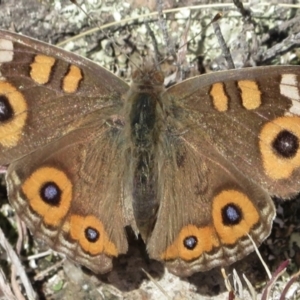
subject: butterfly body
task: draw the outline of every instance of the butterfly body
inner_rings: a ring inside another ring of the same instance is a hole
[[[159,205],[158,192],[158,167],[157,162],[158,150],[160,146],[160,137],[166,118],[166,114],[162,107],[161,98],[162,91],[164,90],[163,83],[163,78],[159,72],[151,72],[150,70],[141,72],[136,71],[136,75],[137,80],[133,82],[128,94],[125,98],[124,105],[126,109],[125,129],[128,139],[128,145],[131,145],[124,160],[128,162],[128,175],[125,177],[130,178],[127,186],[129,193],[129,197],[132,204],[134,219],[137,228],[136,232],[141,234],[145,241],[151,233]],[[136,227],[131,223],[132,228]]]
[[[269,194],[287,198],[294,196],[300,190],[300,153],[299,149],[300,127],[299,93],[300,67],[268,67],[226,71],[192,78],[165,90],[161,73],[150,67],[135,71],[131,87],[114,75],[86,59],[34,40],[0,30],[0,164],[9,165],[6,178],[10,202],[33,233],[55,249],[98,273],[104,273],[112,268],[112,259],[128,250],[125,227],[130,225],[136,234],[141,234],[150,257],[165,262],[170,270],[181,276],[232,263],[254,250],[248,234],[259,244],[268,236],[276,212]]]

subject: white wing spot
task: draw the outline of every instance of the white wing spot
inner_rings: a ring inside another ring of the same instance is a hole
[[[290,113],[300,115],[300,96],[297,78],[297,74],[283,74],[281,79],[280,88],[280,94],[288,98],[292,101],[292,105],[289,111]]]
[[[4,39],[0,39],[0,63],[7,62],[9,62],[13,60],[13,45],[12,41]]]

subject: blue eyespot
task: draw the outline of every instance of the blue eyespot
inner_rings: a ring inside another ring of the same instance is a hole
[[[14,114],[13,109],[9,102],[9,99],[4,95],[0,95],[0,122],[4,122],[10,120],[13,116]]]
[[[99,238],[100,236],[99,231],[94,228],[90,227],[87,227],[85,230],[85,236],[89,242],[96,242]]]
[[[281,156],[285,158],[292,158],[296,155],[299,148],[299,141],[298,137],[291,132],[287,130],[283,130],[279,132],[279,133],[276,137],[272,143],[272,146],[275,151]]]
[[[221,210],[223,224],[228,226],[235,225],[239,224],[241,221],[243,217],[242,211],[240,207],[235,204],[231,203],[229,203],[222,208],[222,212]]]
[[[189,236],[185,238],[183,242],[184,243],[184,247],[188,249],[188,250],[192,250],[197,246],[198,240],[195,236]]]
[[[59,205],[61,198],[61,191],[57,184],[53,182],[46,182],[42,187],[40,190],[40,196],[44,202],[45,202],[50,205],[56,206],[60,206]]]

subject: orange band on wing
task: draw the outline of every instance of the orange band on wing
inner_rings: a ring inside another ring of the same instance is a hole
[[[262,101],[261,96],[261,92],[258,86],[257,82],[250,80],[239,80],[237,84],[240,89],[241,93],[241,97],[243,106],[248,110],[252,110],[257,108],[260,107]]]
[[[228,110],[229,102],[229,97],[226,95],[224,87],[224,83],[216,83],[211,86],[210,94],[214,108],[220,112],[223,112]]]
[[[77,91],[80,83],[83,78],[82,74],[81,69],[74,65],[70,65],[70,67],[68,73],[64,76],[62,84],[62,89],[67,93],[73,93]]]
[[[53,67],[56,61],[54,57],[39,54],[35,56],[34,61],[30,66],[31,68],[30,75],[32,80],[39,84],[45,84],[49,82]]]

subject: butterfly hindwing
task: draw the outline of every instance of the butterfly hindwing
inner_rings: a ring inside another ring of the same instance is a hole
[[[124,167],[119,163],[122,152],[122,144],[119,139],[118,130],[107,125],[97,126],[97,120],[93,126],[98,128],[97,133],[91,131],[91,126],[77,130],[33,153],[11,164],[8,169],[6,179],[8,186],[8,194],[18,214],[24,221],[34,235],[45,242],[57,251],[67,254],[69,258],[86,266],[97,273],[103,273],[111,269],[112,258],[127,252],[128,247],[125,232],[125,227],[128,223],[127,217],[124,213],[122,193],[123,187]]]

